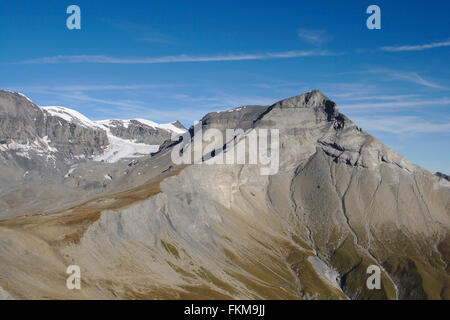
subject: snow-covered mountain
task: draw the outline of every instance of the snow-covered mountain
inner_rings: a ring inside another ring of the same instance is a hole
[[[181,134],[187,130],[178,121],[166,124],[160,124],[146,119],[116,120],[109,120],[93,121],[75,110],[59,106],[38,107],[29,99],[22,94],[5,91],[0,91],[0,98],[3,103],[1,109],[0,152],[12,152],[15,156],[30,159],[34,157],[42,157],[46,159],[73,161],[81,159],[91,159],[95,161],[115,162],[121,159],[147,155],[158,150],[160,144],[170,138],[172,134]],[[84,144],[86,148],[82,148]]]
[[[116,119],[92,121],[77,111],[65,107],[57,106],[47,106],[41,108],[54,117],[58,117],[70,123],[96,130],[104,130],[107,135],[109,143],[101,154],[91,157],[95,161],[103,161],[113,163],[125,158],[131,158],[149,154],[158,151],[160,144],[164,141],[171,138],[171,134],[183,134],[186,130],[178,121],[166,124],[161,124],[145,119],[138,119],[122,120]]]
[[[0,203],[6,209],[0,212],[0,216],[11,209],[21,212],[19,202],[28,205],[33,203],[43,188],[40,186],[57,184],[74,185],[87,190],[102,192],[112,184],[105,182],[105,175],[114,176],[113,172],[124,166],[118,163],[124,162],[128,159],[149,156],[158,150],[160,145],[174,134],[181,134],[187,130],[177,121],[165,125],[142,119],[93,121],[73,109],[59,106],[38,106],[23,94],[0,90]],[[33,192],[24,194],[19,186],[26,186]],[[4,199],[14,199],[13,203],[9,203]],[[29,201],[23,201],[25,195]],[[52,196],[57,196],[53,191]]]

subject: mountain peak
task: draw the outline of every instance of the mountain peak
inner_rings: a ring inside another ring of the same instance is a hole
[[[318,90],[313,90],[308,92],[282,100],[276,103],[271,107],[276,108],[284,109],[293,108],[297,108],[313,109],[313,110],[325,113],[329,121],[330,120],[337,117],[341,114],[335,102],[331,101],[328,97]]]
[[[178,120],[171,122],[170,124],[182,130],[187,131],[187,130],[182,123]]]
[[[300,96],[305,96],[305,98],[310,99],[328,99],[328,97],[319,90],[317,89],[315,89],[310,91],[299,95]]]
[[[279,101],[274,105],[279,105],[279,107],[286,108],[316,108],[321,107],[330,108],[334,111],[338,111],[336,104],[320,91],[318,90],[313,90],[308,92],[295,96]]]

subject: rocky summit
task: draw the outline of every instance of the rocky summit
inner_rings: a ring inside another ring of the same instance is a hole
[[[243,132],[236,144],[245,144],[247,135],[260,129],[279,130],[279,170],[273,175],[260,175],[261,164],[244,163],[228,164],[174,164],[171,157],[180,140],[170,139],[173,134],[183,135],[187,132],[178,122],[162,125],[143,119],[92,121],[73,110],[61,107],[39,107],[20,94],[0,90],[0,298],[11,299],[385,299],[450,299],[450,182],[442,175],[435,175],[409,161],[359,127],[339,111],[336,104],[319,91],[313,91],[266,106],[244,106],[226,111],[207,114],[201,121],[202,130],[215,129],[220,132],[240,128]],[[82,290],[67,290],[67,266],[78,265],[81,271]],[[374,266],[380,270],[380,285],[377,289],[367,285],[370,269]],[[229,141],[223,141],[222,153],[230,153]],[[197,131],[192,126],[189,131],[193,143]]]

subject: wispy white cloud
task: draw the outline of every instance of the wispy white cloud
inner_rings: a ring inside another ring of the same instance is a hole
[[[59,87],[58,86],[59,90],[54,89],[54,87],[44,88],[46,87],[34,87],[28,88],[24,91],[27,92],[38,93],[51,96],[52,98],[50,103],[46,103],[46,105],[56,105],[61,104],[68,107],[72,107],[82,102],[89,102],[115,106],[119,108],[121,107],[138,108],[144,106],[144,102],[139,100],[121,99],[102,99],[96,98],[86,94],[82,91],[71,90],[76,87],[71,88],[69,85],[68,90],[62,90],[63,87]],[[20,92],[24,92],[23,90],[18,90],[14,88],[7,88],[10,90]]]
[[[372,131],[385,132],[400,135],[408,135],[434,133],[450,133],[450,122],[442,123],[431,122],[415,116],[393,116],[386,117],[354,117],[352,120],[360,126],[367,130]]]
[[[427,44],[417,45],[412,45],[392,46],[385,46],[380,48],[381,50],[386,51],[392,52],[411,51],[419,51],[436,48],[441,47],[445,47],[450,46],[450,40],[447,41],[437,42]]]
[[[94,120],[115,119],[123,119],[142,118],[160,122],[171,122],[178,120],[189,126],[195,121],[201,119],[205,114],[204,110],[196,108],[180,108],[175,110],[163,109],[157,109],[149,107],[140,109],[132,108],[119,108],[115,109],[100,107],[96,107],[95,111],[102,115]]]
[[[313,56],[324,56],[337,55],[334,53],[326,50],[298,51],[292,51],[278,52],[255,54],[236,54],[222,55],[200,56],[192,56],[184,54],[175,56],[149,57],[133,58],[124,58],[100,55],[73,55],[69,56],[65,55],[60,55],[26,60],[18,63],[27,64],[52,64],[75,63],[92,63],[115,64],[156,64],[169,63],[192,62],[234,61],[253,60],[281,59],[286,58],[295,58]]]
[[[328,76],[342,76],[357,75],[378,74],[383,76],[379,80],[403,80],[409,82],[418,84],[426,87],[445,90],[450,89],[447,87],[425,79],[416,72],[411,72],[386,68],[378,67],[370,67],[372,68],[363,69],[355,71],[350,71],[328,74]]]
[[[213,92],[212,94],[201,96],[185,94],[177,94],[169,96],[168,98],[199,108],[208,112],[222,110],[247,105],[260,105],[264,106],[273,104],[277,101],[281,100],[282,97],[272,96],[271,97],[255,95],[242,95],[230,94],[223,92]]]
[[[410,72],[390,69],[384,68],[371,68],[366,71],[366,73],[379,74],[383,75],[383,78],[380,80],[401,80],[412,83],[418,84],[425,87],[444,90],[448,90],[448,88],[444,86],[431,81],[425,79],[416,72]]]
[[[97,84],[75,85],[66,85],[58,86],[60,85],[53,86],[49,85],[45,86],[30,86],[9,88],[9,90],[16,91],[40,92],[45,93],[56,91],[57,92],[65,91],[69,92],[76,91],[108,91],[133,90],[152,89],[169,88],[185,86],[187,85],[173,84],[168,83],[166,84]]]
[[[199,120],[208,113],[213,111],[226,110],[236,107],[246,105],[269,105],[280,99],[276,98],[271,98],[256,96],[240,96],[223,93],[219,93],[209,96],[201,96],[185,94],[178,94],[168,95],[164,102],[164,105],[158,105],[158,108],[137,106],[133,107],[127,106],[116,107],[112,109],[101,107],[95,109],[103,114],[102,118],[109,117],[127,119],[135,117],[139,117],[162,122],[170,122],[176,120],[181,121],[187,125],[191,125],[194,121]],[[173,104],[178,107],[172,109]]]
[[[346,99],[344,100],[348,101],[396,101],[403,100],[420,97],[420,95],[416,94],[409,94],[387,95],[360,95],[349,92],[349,93],[338,94],[334,97]]]
[[[57,94],[61,97],[70,101],[81,101],[99,103],[103,104],[116,106],[121,107],[125,107],[136,108],[144,106],[144,101],[130,100],[126,100],[122,99],[118,100],[98,99],[87,95],[82,92],[76,92],[72,93],[65,93]]]
[[[298,37],[303,40],[307,42],[316,46],[319,46],[328,41],[330,38],[326,32],[325,30],[302,29],[301,29],[298,32]]]
[[[168,84],[97,84],[75,85],[64,85],[60,86],[56,85],[38,86],[10,87],[6,89],[17,92],[25,92],[45,93],[49,94],[53,93],[66,92],[70,93],[71,92],[94,91],[113,91],[132,90],[155,89],[171,88],[180,87],[184,87],[188,85],[172,84]]]
[[[138,41],[150,43],[170,44],[172,44],[176,43],[176,39],[170,36],[163,34],[159,32],[154,31],[149,33],[144,36],[138,37],[135,39]]]
[[[426,87],[438,89],[448,89],[445,87],[440,85],[427,80],[426,80],[418,74],[414,72],[393,72],[389,74],[392,78],[405,80],[409,82],[415,83]]]
[[[121,19],[101,18],[100,20],[112,27],[121,31],[125,31],[126,33],[131,34],[135,37],[134,40],[138,41],[151,43],[172,44],[178,42],[176,38],[170,35],[163,33],[159,30],[153,29],[148,25],[144,23],[140,23],[133,21],[128,21]]]
[[[250,84],[251,86],[256,87],[267,89],[274,89],[294,87],[299,87],[306,86],[306,83],[300,82],[284,82],[276,81],[278,82],[268,83],[258,83]]]
[[[343,109],[364,109],[391,108],[393,109],[398,108],[417,107],[421,107],[450,106],[450,98],[441,98],[439,99],[427,99],[409,100],[405,100],[384,102],[366,103],[348,104],[344,104],[340,106]]]

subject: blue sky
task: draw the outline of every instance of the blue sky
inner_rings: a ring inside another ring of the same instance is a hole
[[[313,89],[319,89],[337,103],[341,111],[382,141],[412,161],[431,171],[450,172],[450,18],[450,2],[444,1],[139,1],[92,1],[76,0],[8,1],[0,0],[0,88],[22,92],[40,105],[60,105],[76,109],[92,119],[141,117],[160,122],[168,122],[178,119],[188,126],[208,112],[248,104],[266,104]],[[81,9],[81,30],[68,30],[66,26],[66,7],[76,3]],[[369,30],[366,26],[366,7],[376,3],[381,9],[381,30]]]

